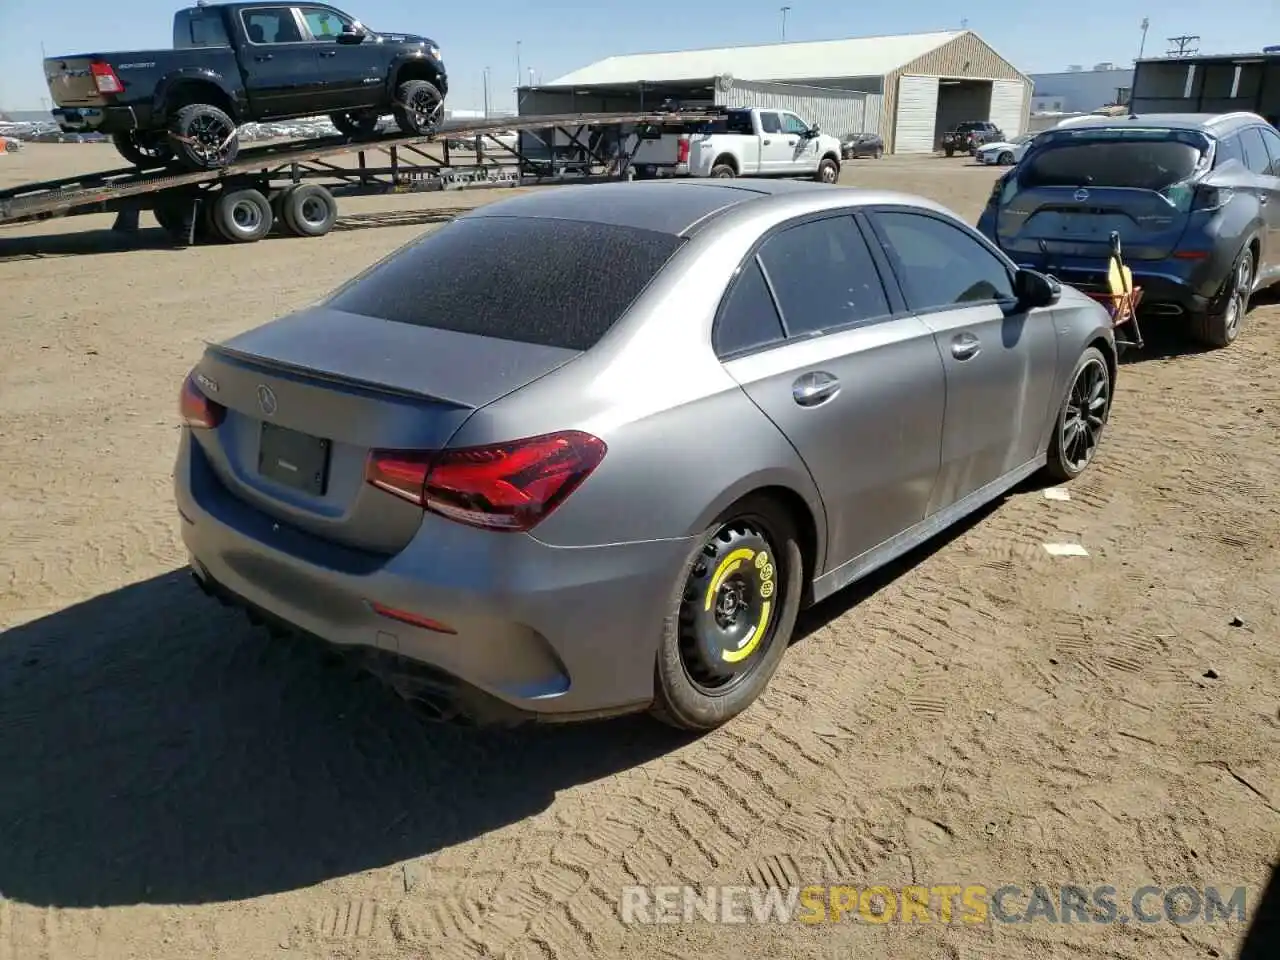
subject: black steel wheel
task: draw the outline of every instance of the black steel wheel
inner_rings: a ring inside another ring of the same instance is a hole
[[[117,132],[112,135],[112,143],[119,154],[129,163],[140,168],[146,168],[164,166],[173,159],[174,153],[163,133],[158,134],[141,133],[137,131]]]
[[[429,137],[435,134],[444,116],[443,97],[436,86],[426,80],[410,80],[398,85],[394,115],[398,127],[404,134]]]
[[[169,128],[169,137],[182,164],[194,170],[210,170],[219,169],[232,163],[238,154],[239,144],[236,122],[221,109],[208,104],[191,104],[179,109]]]
[[[1059,411],[1050,445],[1046,470],[1050,478],[1057,481],[1067,481],[1079,476],[1092,461],[1100,445],[1109,416],[1112,398],[1112,374],[1106,359],[1096,347],[1089,347],[1082,354],[1075,368],[1067,394]]]
[[[685,565],[659,652],[653,713],[664,722],[686,730],[712,730],[747,708],[767,686],[788,646],[799,606],[804,567],[794,523],[787,514],[769,500],[754,498],[741,503],[713,525]]]

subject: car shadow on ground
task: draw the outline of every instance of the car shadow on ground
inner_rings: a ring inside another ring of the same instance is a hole
[[[1146,317],[1139,320],[1145,344],[1141,350],[1127,349],[1119,360],[1122,365],[1215,352],[1217,348],[1207,346],[1191,339],[1186,332],[1187,321],[1181,317],[1166,318],[1158,317]],[[1257,311],[1261,308],[1280,304],[1280,288],[1273,287],[1252,296],[1249,311],[1241,327],[1240,336],[1247,337],[1251,323],[1257,320]],[[1126,335],[1131,335],[1131,331],[1125,329]]]
[[[1280,860],[1272,868],[1269,881],[1255,910],[1253,919],[1242,943],[1238,960],[1273,960],[1280,955]]]
[[[469,840],[544,811],[558,791],[632,768],[689,742],[689,738],[643,717],[560,727],[480,730],[425,723],[382,685],[306,641],[275,640],[202,596],[186,571],[177,571],[105,594],[0,635],[0,891],[17,902],[64,907],[131,904],[223,902],[289,890],[417,857]]]

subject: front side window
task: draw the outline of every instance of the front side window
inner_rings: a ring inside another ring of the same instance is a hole
[[[314,7],[302,7],[301,11],[306,22],[312,38],[323,41],[327,40],[335,42],[338,36],[342,34],[344,26],[350,25],[351,21],[340,15],[335,11],[330,9]]]
[[[291,7],[265,7],[241,10],[241,16],[248,39],[255,44],[267,44],[301,42],[302,38]]]
[[[783,131],[788,134],[801,135],[805,134],[808,130],[808,126],[794,114],[785,113],[781,115],[783,126]]]
[[[860,231],[851,216],[837,216],[793,226],[770,238],[761,248],[759,256],[782,313],[788,336],[792,338],[814,335],[827,330],[869,321],[888,315],[890,310],[881,278]]]
[[[1016,299],[1011,275],[1005,264],[983,244],[963,230],[934,217],[922,214],[888,211],[875,213],[875,219],[885,239],[886,250],[897,267],[909,305],[914,310],[929,310]]]

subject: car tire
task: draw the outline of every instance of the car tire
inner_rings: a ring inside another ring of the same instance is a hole
[[[944,148],[945,156],[949,158],[953,157],[955,152],[954,148],[948,147]]]
[[[874,153],[874,159],[878,160],[882,159],[884,152],[883,147],[877,147]]]
[[[357,113],[343,112],[331,114],[329,118],[339,133],[352,139],[362,140],[375,136],[380,117],[375,113]]]
[[[174,157],[174,151],[162,134],[152,137],[140,137],[136,131],[114,133],[111,138],[114,147],[121,156],[132,165],[141,168],[149,168],[163,166],[171,162]]]
[[[156,200],[152,213],[160,227],[166,231],[175,242],[185,245],[192,239],[192,219],[199,223],[199,213],[195,208],[195,199],[189,196],[177,196],[171,197],[161,194]]]
[[[766,497],[752,496],[741,501],[721,515],[704,534],[681,569],[663,626],[655,673],[655,699],[650,713],[662,722],[682,730],[699,732],[712,731],[748,708],[764,690],[780,664],[793,633],[803,588],[804,563],[794,522],[786,512]]]
[[[999,154],[997,162],[1001,165],[1012,165],[1014,161],[1012,152],[1006,151]]]
[[[814,176],[815,180],[822,183],[831,184],[837,183],[839,179],[840,168],[838,163],[829,157],[821,160]]]
[[[399,129],[407,135],[428,138],[435,134],[443,117],[443,98],[436,85],[424,80],[409,80],[399,85],[396,92],[396,103],[394,107],[394,118]]]
[[[169,127],[169,137],[177,158],[183,166],[193,170],[211,170],[224,168],[234,162],[239,150],[239,140],[235,121],[226,113],[213,105],[196,103],[182,107],[174,116]]]
[[[338,212],[337,201],[329,190],[319,184],[301,184],[285,191],[278,200],[279,217],[288,232],[296,237],[321,237],[331,231],[336,221]]]
[[[717,164],[711,168],[710,175],[713,178],[733,178],[737,176],[735,169],[730,164]]]
[[[1254,276],[1255,263],[1251,245],[1247,243],[1234,263],[1230,273],[1223,283],[1222,289],[1209,310],[1191,315],[1190,319],[1192,336],[1199,342],[1214,348],[1222,348],[1228,346],[1236,340],[1248,310]]]
[[[1101,350],[1091,346],[1083,351],[1072,373],[1066,393],[1056,415],[1047,453],[1047,462],[1043,472],[1047,480],[1057,483],[1070,481],[1084,472],[1093,460],[1101,443],[1109,417],[1114,390],[1111,368]]]
[[[250,188],[225,191],[214,200],[211,212],[211,220],[219,235],[232,243],[250,243],[263,239],[273,227],[274,217],[271,205],[266,196],[258,190]]]

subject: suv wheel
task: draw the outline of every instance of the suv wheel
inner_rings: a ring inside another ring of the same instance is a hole
[[[1214,305],[1206,312],[1191,316],[1192,332],[1195,339],[1209,346],[1220,348],[1228,346],[1236,339],[1248,309],[1254,274],[1254,258],[1251,246],[1246,245],[1237,259]]]

